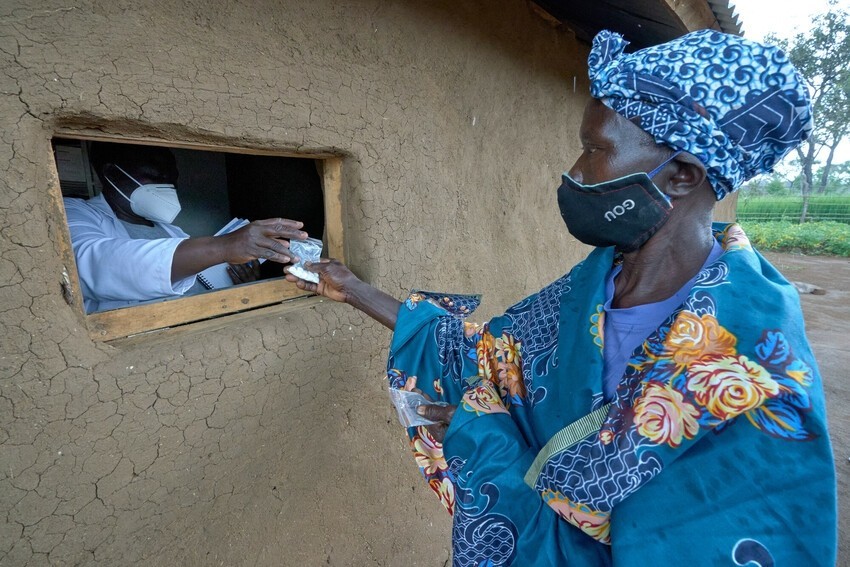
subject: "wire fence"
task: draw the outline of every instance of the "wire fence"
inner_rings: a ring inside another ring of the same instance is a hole
[[[799,196],[742,196],[738,199],[737,210],[737,217],[739,221],[781,221],[800,222],[803,206],[803,198]],[[850,195],[835,195],[821,196],[815,195],[809,197],[808,208],[806,218],[807,222],[826,221],[833,221],[850,224]]]

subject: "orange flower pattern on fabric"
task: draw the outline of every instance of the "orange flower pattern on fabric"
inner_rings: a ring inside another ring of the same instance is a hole
[[[502,398],[518,399],[526,397],[526,390],[521,369],[517,364],[509,363],[499,363],[498,382],[499,387]]]
[[[522,366],[522,344],[511,335],[505,333],[497,338],[490,333],[486,325],[482,327],[472,324],[464,323],[464,333],[467,338],[478,337],[475,346],[475,351],[478,368],[478,380],[483,384],[493,384],[497,386],[502,405],[507,408],[514,404],[523,405],[523,401],[527,396],[527,391],[523,377]]]
[[[744,232],[741,226],[735,222],[727,226],[723,232],[722,241],[723,248],[727,251],[740,250],[753,250],[749,239]]]
[[[737,340],[710,312],[700,315],[684,309],[674,318],[660,344],[649,341],[644,344],[645,355],[630,366],[644,377],[640,382],[641,394],[634,400],[633,411],[634,423],[638,434],[654,444],[666,444],[674,448],[699,434],[700,427],[711,428],[745,413],[753,425],[768,432],[793,437],[801,434],[799,424],[789,425],[763,404],[795,389],[789,385],[782,386],[762,364],[736,352]],[[783,375],[799,384],[806,385],[809,370],[806,366],[794,363],[785,365]],[[759,349],[782,349],[781,334],[766,331]],[[604,424],[599,438],[603,444],[610,444],[623,429]]]
[[[450,515],[454,515],[455,501],[455,489],[454,485],[449,478],[444,477],[440,478],[430,478],[428,481],[429,487],[437,494],[438,498]]]
[[[629,469],[629,474],[652,478],[663,470],[662,459],[672,450],[681,450],[708,431],[722,432],[724,425],[742,415],[758,430],[777,438],[805,441],[816,437],[804,424],[812,407],[806,388],[812,384],[814,372],[804,360],[795,356],[788,341],[780,330],[767,330],[747,344],[747,356],[737,351],[740,339],[718,322],[713,297],[701,292],[644,341],[642,349],[634,354],[625,373],[618,393],[597,435],[550,457],[537,478],[534,487],[561,517],[601,542],[608,543],[607,515],[619,502],[637,489],[635,484],[608,485],[604,477],[593,474],[574,485],[561,481],[577,470],[595,471],[596,463],[606,462],[599,470],[608,472],[614,465]],[[715,272],[702,275],[706,286],[722,284],[726,269],[721,265]],[[641,456],[630,464],[620,455]]]
[[[415,459],[418,465],[426,475],[432,475],[439,471],[447,469],[448,467],[444,456],[442,444],[435,439],[428,431],[425,427],[421,426],[417,428],[417,434],[411,441]]]
[[[759,407],[768,399],[777,396],[779,392],[779,386],[764,367],[742,355],[733,356],[727,355],[709,355],[695,362],[689,367],[687,385],[688,390],[694,393],[696,401],[707,408],[711,414],[723,421]]]
[[[551,490],[545,490],[540,494],[543,499],[561,518],[580,529],[589,536],[605,544],[610,544],[610,514],[593,510],[586,505],[574,502],[559,492]]]
[[[495,355],[495,338],[485,329],[482,333],[476,345],[476,352],[478,364],[478,373],[481,378],[490,382],[494,381],[498,373],[498,362]]]
[[[613,441],[615,437],[615,433],[613,429],[609,427],[603,427],[600,431],[599,436],[600,442],[604,445],[608,445]]]
[[[684,439],[691,439],[695,437],[699,429],[698,420],[700,416],[700,411],[684,399],[684,396],[670,385],[656,382],[649,382],[644,385],[643,394],[638,400],[634,408],[635,415],[634,420],[638,433],[657,444],[665,443],[674,448],[678,447]]]
[[[664,342],[666,356],[672,359],[676,364],[685,366],[705,355],[711,353],[724,354],[735,354],[736,338],[719,324],[714,316],[707,314],[699,316],[689,311],[681,311],[676,317]]]
[[[521,343],[517,341],[513,336],[504,333],[501,338],[496,339],[495,344],[497,351],[497,356],[501,362],[519,364],[521,357]]]
[[[482,324],[474,323],[463,321],[464,334],[466,338],[472,338],[475,334],[480,333],[482,329]]]
[[[526,397],[527,393],[523,378],[521,364],[522,360],[521,351],[521,343],[512,336],[504,333],[501,338],[495,340],[497,366],[498,370],[498,382],[500,393],[503,399],[508,399],[512,402],[519,403]]]
[[[498,413],[509,413],[507,409],[503,404],[501,398],[492,383],[482,383],[481,385],[471,388],[464,393],[462,400],[462,407],[467,411],[476,413],[476,415]]]

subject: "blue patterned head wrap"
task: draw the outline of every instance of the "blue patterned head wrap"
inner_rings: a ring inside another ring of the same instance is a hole
[[[629,119],[639,118],[639,125],[658,142],[691,153],[705,165],[708,178],[720,200],[752,176],[769,171],[788,153],[809,136],[812,129],[812,113],[808,91],[800,75],[781,50],[712,30],[697,31],[663,44],[624,54],[627,43],[619,34],[605,30],[595,36],[588,62],[592,96],[600,99],[619,114]]]

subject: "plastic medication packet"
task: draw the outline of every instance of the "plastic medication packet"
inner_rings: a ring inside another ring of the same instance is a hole
[[[301,279],[315,283],[319,283],[319,275],[304,268],[305,262],[319,262],[323,244],[321,240],[310,238],[303,240],[290,239],[290,250],[294,256],[299,257],[299,262],[289,268],[289,272]]]
[[[449,405],[445,402],[436,402],[430,401],[422,395],[418,393],[394,388],[389,388],[389,393],[391,401],[395,407],[401,424],[405,427],[424,425],[430,425],[436,423],[425,418],[416,413],[416,409],[422,405],[437,405],[444,406]]]

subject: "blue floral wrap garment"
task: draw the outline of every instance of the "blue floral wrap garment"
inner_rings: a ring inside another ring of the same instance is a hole
[[[564,276],[482,326],[464,321],[478,304],[478,298],[414,292],[401,307],[388,363],[390,388],[417,387],[434,399],[459,405],[442,445],[422,427],[407,428],[414,456],[427,482],[453,517],[453,560],[455,565],[747,565],[834,565],[836,550],[836,506],[835,479],[820,377],[806,337],[797,292],[750,244],[737,224],[714,226],[725,253],[701,272],[687,300],[634,352],[613,401],[606,405],[602,398],[604,281],[616,259],[612,249],[598,249]]]

